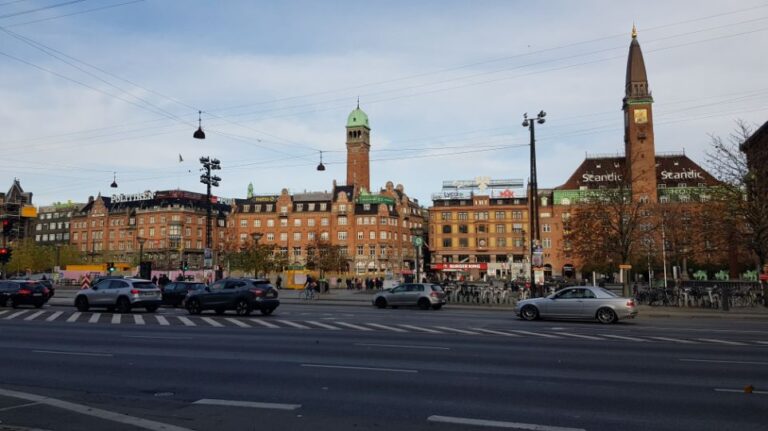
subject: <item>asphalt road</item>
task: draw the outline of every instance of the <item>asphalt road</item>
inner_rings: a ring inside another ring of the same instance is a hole
[[[378,309],[363,307],[284,304],[273,316],[242,318],[233,315],[192,317],[181,310],[164,309],[155,314],[77,313],[70,307],[0,311],[0,425],[62,431],[87,429],[130,430],[299,430],[534,429],[550,431],[622,429],[627,430],[764,430],[768,399],[768,321],[704,319],[642,319],[608,326],[584,322],[520,322],[508,311]],[[742,392],[746,385],[755,386],[752,395]]]

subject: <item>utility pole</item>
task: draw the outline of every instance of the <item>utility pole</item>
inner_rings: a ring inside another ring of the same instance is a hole
[[[205,173],[200,177],[200,182],[207,186],[206,195],[206,208],[207,212],[206,217],[206,225],[207,229],[206,234],[206,248],[211,249],[212,247],[212,202],[211,187],[218,187],[221,180],[220,177],[211,174],[211,170],[221,170],[220,162],[218,159],[207,157],[201,157],[199,160],[203,167],[201,170]]]
[[[521,126],[529,128],[530,134],[530,159],[529,202],[530,206],[529,213],[529,222],[531,246],[530,253],[531,258],[530,273],[531,292],[538,291],[538,286],[534,290],[535,282],[535,267],[543,267],[543,258],[540,239],[537,176],[536,163],[535,136],[535,123],[544,124],[546,114],[542,109],[535,119],[529,119],[527,113],[524,114],[524,120]],[[538,295],[543,296],[543,285]]]

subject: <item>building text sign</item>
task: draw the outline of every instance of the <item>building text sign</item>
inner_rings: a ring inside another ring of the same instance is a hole
[[[470,270],[474,269],[481,270],[487,270],[488,264],[486,263],[438,263],[431,265],[432,269],[437,270]]]
[[[155,198],[155,192],[150,191],[146,191],[142,193],[128,194],[113,194],[111,198],[111,203],[132,202],[137,201],[150,200]]]

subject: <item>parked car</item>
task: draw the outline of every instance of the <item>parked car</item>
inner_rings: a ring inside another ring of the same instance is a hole
[[[373,305],[379,308],[385,308],[389,306],[396,308],[399,306],[417,306],[422,309],[427,309],[431,308],[437,310],[441,308],[446,302],[446,295],[442,287],[438,284],[424,283],[405,283],[382,291],[375,295],[372,301]]]
[[[130,278],[105,278],[86,289],[78,290],[74,300],[74,305],[80,311],[86,311],[93,307],[103,307],[110,311],[115,310],[121,313],[127,313],[137,307],[143,307],[149,312],[155,312],[161,303],[161,293],[159,288],[149,280]]]
[[[0,306],[4,307],[8,305],[15,308],[21,305],[31,305],[36,308],[40,308],[49,300],[49,292],[46,286],[39,282],[32,280],[4,280],[0,282]]]
[[[266,279],[232,278],[228,278],[217,281],[201,290],[190,290],[184,301],[185,307],[190,314],[199,314],[206,310],[213,310],[218,314],[222,314],[227,310],[234,310],[239,315],[249,315],[255,308],[265,315],[270,315],[280,304],[278,297],[278,291]]]
[[[162,292],[162,305],[177,307],[182,304],[189,291],[194,290],[201,290],[205,289],[206,285],[200,282],[189,282],[186,281],[182,282],[173,282],[166,285]]]
[[[602,323],[614,323],[621,319],[635,318],[638,313],[634,299],[622,297],[610,291],[600,287],[582,286],[575,286],[562,289],[546,297],[529,299],[518,302],[515,308],[515,314],[525,320],[535,320],[541,318],[552,318],[597,320]]]

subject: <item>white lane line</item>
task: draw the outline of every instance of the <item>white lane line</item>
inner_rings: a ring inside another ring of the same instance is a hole
[[[347,369],[351,370],[374,371],[388,372],[409,373],[418,373],[418,370],[408,369],[401,369],[383,368],[369,367],[351,366],[333,365],[311,364],[301,364],[300,367],[317,368]]]
[[[372,347],[400,348],[414,349],[437,350],[452,350],[448,347],[434,346],[412,345],[383,344],[370,343],[354,343],[355,346]]]
[[[192,339],[192,337],[184,336],[163,336],[141,335],[123,335],[121,336],[127,338],[145,339],[149,339],[172,340],[187,340]]]
[[[133,314],[135,324],[138,325],[145,325],[145,321],[143,317],[143,316],[136,314],[134,316]]]
[[[679,361],[686,362],[712,363],[737,364],[763,365],[768,365],[768,362],[752,361],[744,361],[722,360],[695,359],[691,358],[680,358]]]
[[[519,334],[526,335],[537,336],[547,338],[556,338],[558,339],[562,337],[560,337],[555,335],[540,333],[527,331],[519,330],[508,330],[511,332]]]
[[[70,411],[80,414],[86,415],[109,421],[126,424],[132,426],[152,431],[192,431],[190,429],[137,417],[130,416],[81,404],[73,403],[45,396],[3,389],[0,389],[0,396],[17,398],[48,405],[53,407]]]
[[[27,313],[31,310],[22,310],[9,315],[3,318],[6,320],[14,319],[14,318],[26,313]]]
[[[186,326],[198,326],[192,320],[186,317],[182,316],[177,316],[178,319]]]
[[[631,337],[617,335],[607,334],[597,334],[604,337],[614,338],[617,339],[630,341],[637,342],[646,342],[647,340]]]
[[[337,321],[332,323],[335,323],[333,324],[344,326],[348,328],[354,329],[362,331],[373,331],[372,329],[362,326],[343,322],[339,322]]]
[[[303,325],[290,321],[281,320],[277,320],[277,322],[300,329],[311,329],[310,327]]]
[[[434,330],[428,328],[424,328],[419,326],[411,325],[401,324],[397,326],[399,326],[408,329],[424,332],[429,333],[442,334],[442,332]]]
[[[584,339],[595,340],[605,340],[602,338],[593,336],[589,336],[580,334],[561,332],[555,332],[555,334],[561,335],[567,337],[572,337]]]
[[[78,352],[59,351],[43,350],[31,350],[35,353],[52,354],[67,355],[84,356],[113,357],[113,354],[105,353]]]
[[[71,322],[75,322],[79,317],[81,314],[81,312],[75,312],[67,318],[66,322],[71,323]]]
[[[120,324],[122,315],[120,314],[114,314],[112,315],[111,324]]]
[[[223,327],[224,325],[213,319],[209,317],[201,317],[201,320],[205,321],[205,322],[214,327]]]
[[[427,421],[432,422],[475,426],[479,426],[499,428],[527,430],[538,431],[587,431],[582,428],[576,428],[552,426],[543,425],[512,422],[467,418],[432,415],[427,418]]]
[[[470,335],[481,335],[476,332],[460,329],[448,327],[440,326],[438,326],[435,328],[451,332]]]
[[[164,316],[156,315],[155,318],[161,326],[169,326],[169,322],[168,321]]]
[[[93,313],[90,317],[88,321],[88,323],[97,323],[101,315],[100,313]]]
[[[689,340],[677,339],[673,338],[661,337],[647,337],[653,339],[678,343],[687,344],[698,344],[697,342]]]
[[[56,312],[55,312],[44,320],[49,321],[47,322],[53,321],[61,315],[64,313],[62,311],[58,311]]]
[[[301,408],[301,404],[290,404],[270,403],[246,401],[231,400],[211,399],[199,399],[191,404],[195,404],[224,406],[243,407],[265,409],[290,410],[295,410]]]
[[[381,329],[397,332],[403,333],[404,332],[408,332],[404,330],[399,328],[384,325],[375,323],[366,323],[366,325]]]
[[[306,323],[320,327],[325,329],[334,330],[340,330],[340,328],[323,323],[315,321],[306,321]]]
[[[715,343],[729,345],[743,346],[746,345],[745,343],[730,341],[715,339],[710,339],[700,338],[697,340],[701,341]]]
[[[0,310],[0,315],[2,315],[8,313],[8,310],[2,310],[1,312]]]
[[[481,328],[470,328],[470,329],[496,335],[499,335],[511,337],[520,337],[520,335],[516,334],[509,333],[496,330],[493,330]]]
[[[263,319],[257,318],[251,318],[250,321],[257,324],[268,328],[275,329],[280,328],[279,326],[265,321]]]
[[[3,412],[16,409],[37,405],[40,404],[37,402],[28,402],[30,403],[25,403],[23,404],[6,407],[4,408],[0,408],[0,412]]]
[[[714,391],[719,392],[740,393],[742,393],[749,394],[744,391],[744,389],[737,389],[719,388],[715,388]],[[753,394],[768,395],[768,391],[760,391],[754,390],[750,393]]]
[[[34,319],[45,312],[46,311],[38,311],[29,316],[25,317],[24,321],[32,320]]]
[[[764,345],[768,345],[768,341],[754,341],[755,343]]]
[[[247,328],[251,328],[251,326],[246,323],[245,323],[238,319],[234,318],[225,318],[225,320],[230,322],[240,327]]]

